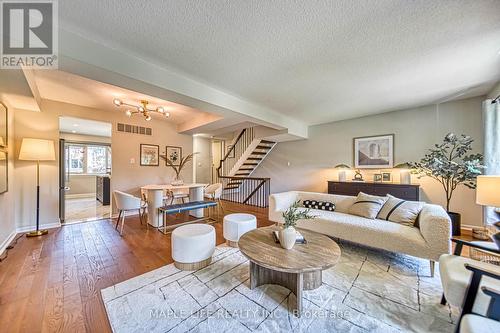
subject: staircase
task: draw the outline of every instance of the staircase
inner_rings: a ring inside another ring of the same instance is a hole
[[[270,179],[250,177],[255,170],[265,158],[277,143],[263,138],[255,138],[253,128],[248,128],[241,131],[224,157],[217,169],[218,179],[215,181],[223,183],[223,199],[256,206],[267,207],[270,188]]]
[[[236,163],[232,170],[230,171],[228,176],[242,177],[246,178],[250,176],[269,153],[276,144],[276,143],[271,141],[258,139],[254,139],[254,142],[248,147],[247,151],[241,157],[241,163],[236,162]],[[231,179],[226,185],[224,189],[229,190],[238,188],[242,184],[243,180],[241,179]]]

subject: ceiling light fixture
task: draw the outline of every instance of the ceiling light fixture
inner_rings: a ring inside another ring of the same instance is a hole
[[[128,117],[130,117],[135,114],[142,114],[147,122],[148,121],[152,120],[151,113],[157,113],[162,115],[168,118],[170,115],[170,113],[165,111],[165,109],[163,106],[159,106],[155,109],[148,108],[149,101],[145,100],[140,101],[141,105],[136,105],[125,103],[118,99],[114,99],[113,104],[118,107],[125,105],[126,106],[134,108],[135,109],[127,109],[125,113]]]

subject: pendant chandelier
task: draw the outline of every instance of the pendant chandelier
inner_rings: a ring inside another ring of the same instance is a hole
[[[148,100],[140,100],[141,105],[136,105],[125,103],[119,99],[114,99],[113,102],[115,106],[119,107],[124,106],[128,106],[134,109],[127,109],[125,114],[129,117],[135,114],[142,114],[147,122],[151,120],[151,113],[157,113],[163,116],[168,118],[170,116],[170,112],[166,112],[165,107],[159,106],[155,109],[148,108]]]

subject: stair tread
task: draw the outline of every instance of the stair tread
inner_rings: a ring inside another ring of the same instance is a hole
[[[267,154],[267,152],[258,152],[254,151],[253,153],[252,151],[252,154],[263,155]]]
[[[264,149],[268,150],[272,148],[272,146],[257,145],[255,149]]]
[[[248,157],[247,160],[262,160],[262,157]]]
[[[243,163],[243,165],[259,165],[256,163]]]
[[[261,143],[275,144],[275,142],[267,140],[261,140],[260,144]]]

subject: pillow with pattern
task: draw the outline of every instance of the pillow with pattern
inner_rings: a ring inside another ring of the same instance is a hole
[[[335,209],[335,204],[331,202],[326,202],[314,200],[304,200],[303,202],[303,206],[306,208],[316,209],[330,211],[334,211]]]
[[[351,206],[348,211],[350,215],[355,215],[371,219],[376,219],[377,215],[388,198],[386,197],[382,197],[373,195],[369,195],[362,192],[359,192],[355,202]]]
[[[418,227],[417,218],[420,212],[424,206],[426,202],[414,201],[408,201],[400,199],[388,194],[388,199],[378,214],[377,218],[397,223],[403,224],[409,226],[413,226]]]

